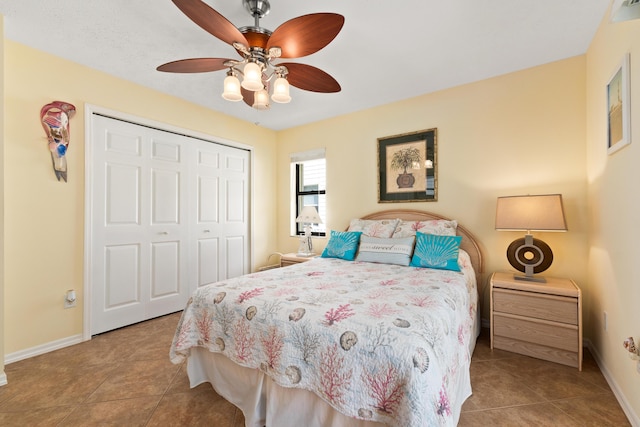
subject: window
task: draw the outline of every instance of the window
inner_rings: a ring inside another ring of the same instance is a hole
[[[326,236],[326,171],[325,150],[321,149],[302,153],[296,153],[291,155],[292,200],[292,233],[298,235],[304,234],[304,223],[296,223],[295,220],[305,206],[312,206],[316,208],[320,217],[323,221],[323,224],[311,224],[312,235],[317,236]]]

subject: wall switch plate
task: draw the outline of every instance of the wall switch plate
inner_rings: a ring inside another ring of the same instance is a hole
[[[608,315],[606,311],[604,311],[603,314],[603,328],[606,332],[608,328]]]
[[[75,307],[76,305],[76,294],[74,290],[68,290],[64,298],[64,307],[65,309]]]

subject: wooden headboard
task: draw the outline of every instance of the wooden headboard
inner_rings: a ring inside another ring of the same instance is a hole
[[[457,229],[457,235],[462,236],[461,249],[465,250],[469,255],[476,274],[477,285],[480,296],[482,294],[482,274],[484,271],[483,257],[478,243],[473,235],[464,227],[458,224]],[[384,219],[398,219],[416,221],[439,220],[438,219],[450,220],[450,219],[430,212],[424,211],[405,209],[396,209],[394,210],[386,210],[372,213],[360,218],[363,219],[375,220]]]

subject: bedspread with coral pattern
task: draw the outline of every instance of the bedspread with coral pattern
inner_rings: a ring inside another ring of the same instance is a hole
[[[458,417],[452,414],[452,404],[459,409],[470,392],[470,383],[462,394],[458,390],[458,378],[470,365],[469,341],[475,338],[473,323],[477,307],[477,295],[475,277],[467,254],[461,251],[460,263],[463,273],[450,271],[318,258],[288,267],[260,272],[203,286],[191,297],[179,323],[170,351],[171,361],[181,363],[193,347],[204,347],[213,352],[222,353],[239,365],[259,369],[282,386],[309,389],[346,416],[400,426],[454,425]]]

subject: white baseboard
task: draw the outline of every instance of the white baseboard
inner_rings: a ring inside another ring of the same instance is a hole
[[[603,363],[600,355],[589,339],[584,339],[583,342],[584,346],[588,348],[590,352],[593,356],[611,389],[632,426],[636,427],[640,427],[640,417],[634,411],[625,395],[622,392],[616,382],[607,368]]]
[[[54,341],[34,347],[5,355],[4,360],[5,365],[46,353],[83,342],[83,338],[82,334],[72,336]]]
[[[3,372],[0,375],[0,386],[4,386],[4,385],[8,384],[7,377],[3,370]]]

